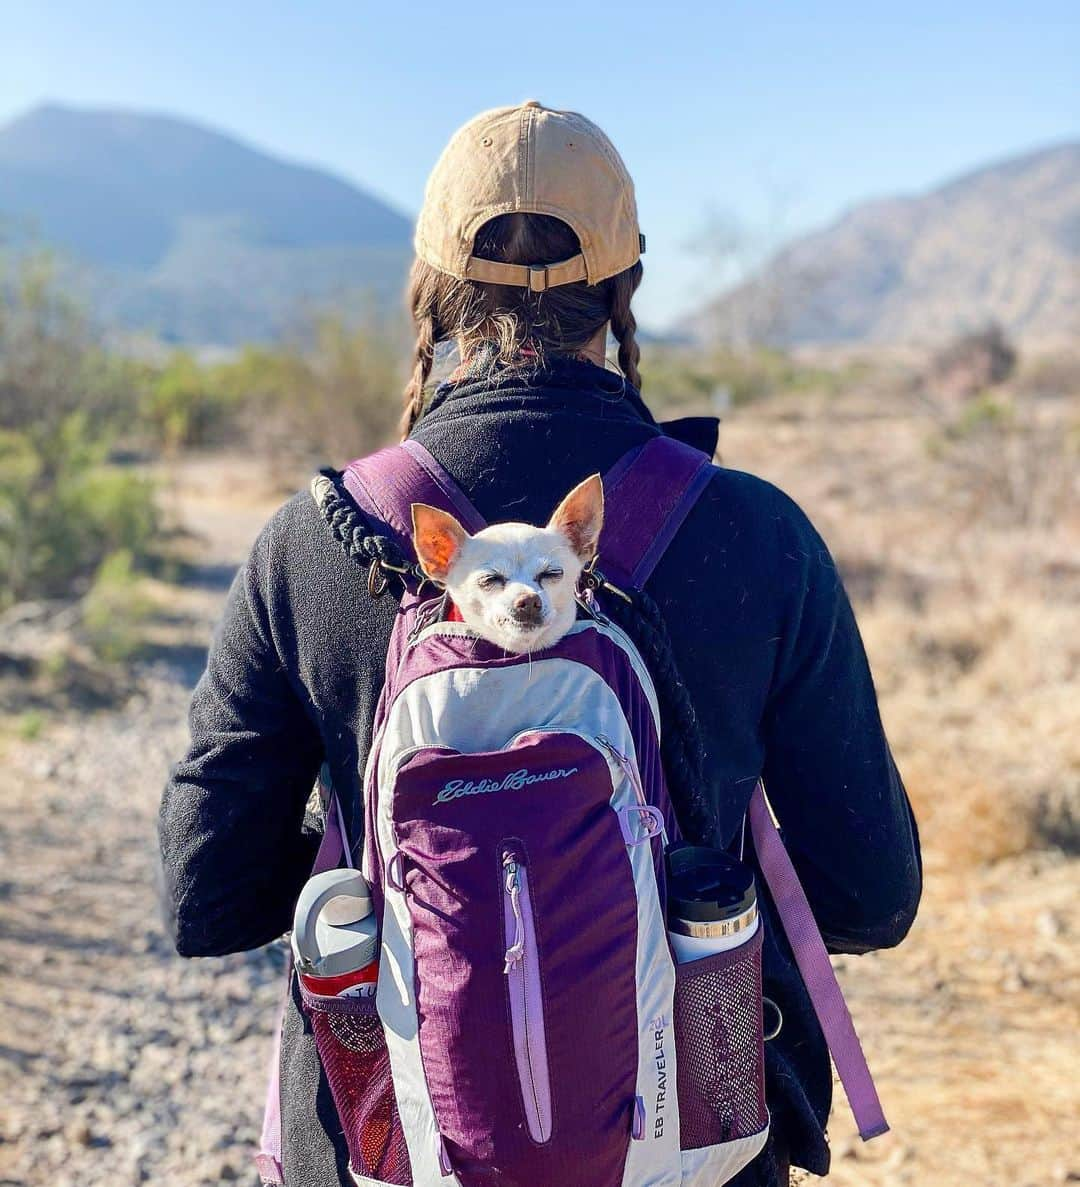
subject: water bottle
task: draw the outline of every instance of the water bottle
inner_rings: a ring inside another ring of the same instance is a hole
[[[368,884],[358,870],[334,869],[315,875],[304,886],[296,904],[292,936],[292,947],[295,963],[303,984],[310,992],[323,996],[365,996],[374,994],[378,971],[378,934]]]
[[[745,943],[756,933],[759,923],[754,875],[749,867],[723,850],[707,847],[686,846],[669,852],[667,860],[668,914],[669,936],[677,961],[684,963],[738,947]]]

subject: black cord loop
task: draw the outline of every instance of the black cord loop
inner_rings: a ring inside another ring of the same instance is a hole
[[[417,594],[431,581],[417,565],[409,561],[392,537],[377,534],[344,487],[341,473],[331,469],[323,469],[312,485],[312,491],[321,512],[333,536],[338,540],[346,554],[367,569],[367,590],[374,600],[384,595],[394,580],[399,581],[403,593],[412,583]]]

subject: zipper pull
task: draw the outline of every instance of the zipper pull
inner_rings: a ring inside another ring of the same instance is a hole
[[[515,924],[515,934],[514,941],[505,953],[503,975],[508,975],[522,960],[524,956],[525,940],[524,923],[520,905],[520,888],[519,863],[511,852],[504,856],[504,867],[506,871],[505,889],[509,896]]]
[[[635,765],[626,755],[622,754],[605,735],[598,735],[595,740],[604,748],[622,770],[633,787],[640,806],[647,809],[649,805]]]
[[[438,1146],[438,1159],[440,1171],[442,1177],[448,1177],[453,1173],[453,1169],[445,1142],[444,1138],[439,1133]]]
[[[639,1095],[635,1097],[633,1110],[631,1131],[633,1140],[638,1141],[644,1140],[645,1135],[646,1113],[644,1101],[642,1096]]]

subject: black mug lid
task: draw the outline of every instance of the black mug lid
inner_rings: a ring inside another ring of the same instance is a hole
[[[689,921],[708,922],[733,918],[745,913],[757,903],[753,872],[749,866],[722,850],[708,847],[686,846],[669,852],[667,862],[669,915]]]

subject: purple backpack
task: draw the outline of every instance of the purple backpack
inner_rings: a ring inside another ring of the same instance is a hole
[[[684,965],[674,963],[666,929],[664,851],[679,835],[660,760],[660,722],[653,682],[632,642],[596,605],[554,647],[531,656],[512,656],[437,613],[441,601],[405,594],[394,624],[364,783],[365,833],[362,866],[381,926],[378,991],[371,997],[302,997],[348,1147],[352,1178],[358,1185],[580,1187],[713,1187],[728,1181],[763,1149],[770,1125],[764,1097],[760,932],[739,948]],[[616,585],[642,586],[711,476],[708,457],[669,438],[657,438],[623,458],[605,478],[606,520],[599,550],[604,571]],[[888,1128],[824,948],[759,785],[748,815],[758,857],[865,1138]],[[414,441],[351,463],[344,483],[365,514],[411,555],[410,506],[421,501],[451,511],[471,533],[485,526],[452,478]],[[278,1084],[271,1082],[259,1167],[266,1183],[281,1183]],[[332,809],[316,869],[352,862],[339,809]]]

